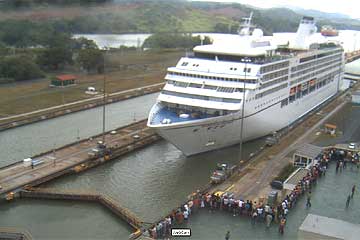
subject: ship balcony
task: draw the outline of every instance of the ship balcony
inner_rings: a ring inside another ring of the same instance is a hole
[[[212,114],[207,113],[198,111],[194,111],[181,109],[172,108],[164,106],[158,103],[153,108],[150,113],[148,121],[148,126],[154,127],[155,126],[161,126],[179,123],[190,122],[213,118],[222,116],[230,113],[233,111],[222,110],[216,111]]]

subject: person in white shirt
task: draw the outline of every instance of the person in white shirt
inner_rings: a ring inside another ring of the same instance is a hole
[[[270,206],[266,204],[265,207],[265,213],[268,214],[270,210]]]
[[[189,215],[188,211],[184,211],[183,213],[184,217],[184,220],[188,220]]]
[[[286,217],[289,211],[286,207],[284,210],[284,216]]]
[[[229,200],[228,198],[224,198],[224,206],[227,210],[228,206]]]

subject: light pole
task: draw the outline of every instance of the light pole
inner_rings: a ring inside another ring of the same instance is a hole
[[[105,118],[106,102],[106,81],[105,64],[105,60],[106,52],[104,52],[103,57],[103,114],[102,129],[103,127],[102,136],[102,141],[104,145],[105,143]]]
[[[243,70],[244,74],[243,85],[243,91],[242,104],[241,119],[240,136],[239,156],[239,160],[241,163],[242,159],[242,154],[243,136],[243,132],[244,116],[245,98],[245,94],[247,75],[247,63],[251,62],[252,61],[248,58],[246,57],[242,59],[241,58],[241,62],[245,63],[245,66]]]
[[[54,159],[53,164],[54,168],[56,165],[56,150],[55,149],[56,145],[54,142],[53,153],[53,157],[54,158],[53,161]]]

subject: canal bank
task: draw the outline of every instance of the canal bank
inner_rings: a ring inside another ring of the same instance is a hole
[[[101,106],[105,103],[108,104],[121,101],[128,99],[137,97],[157,92],[161,90],[164,84],[161,83],[151,85],[128,90],[109,94],[106,95],[105,102],[103,97],[101,94],[95,97],[74,102],[66,104],[56,106],[27,113],[17,115],[8,117],[0,118],[0,131],[12,128],[45,120],[85,110]]]

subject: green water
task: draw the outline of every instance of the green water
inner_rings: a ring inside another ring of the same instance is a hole
[[[52,201],[36,200],[20,199],[9,203],[5,202],[1,202],[0,207],[0,227],[14,227],[28,230],[34,239],[40,240],[55,239],[112,239],[127,239],[132,230],[121,220],[106,209],[101,206],[94,203],[78,202],[50,200]]]

